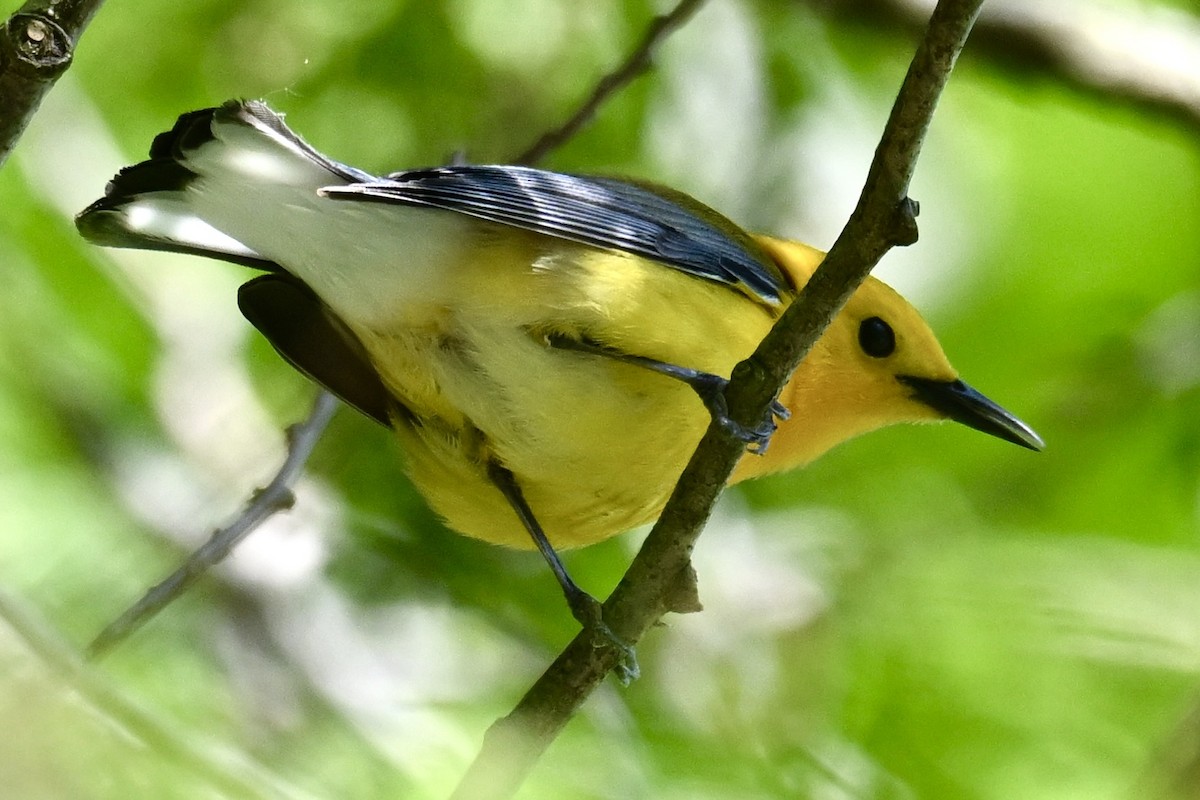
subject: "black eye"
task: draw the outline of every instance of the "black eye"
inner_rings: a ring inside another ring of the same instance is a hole
[[[889,324],[879,317],[872,317],[862,321],[859,330],[859,345],[868,356],[875,358],[884,358],[889,356],[894,352],[896,343],[894,331]]]

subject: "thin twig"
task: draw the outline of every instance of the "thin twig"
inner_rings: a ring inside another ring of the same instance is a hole
[[[185,562],[167,578],[150,589],[141,599],[105,628],[89,645],[86,651],[88,658],[97,659],[126,639],[184,591],[209,569],[227,556],[231,549],[269,517],[292,506],[294,502],[292,487],[301,475],[306,462],[337,408],[339,401],[327,391],[320,391],[306,420],[288,428],[288,452],[282,465],[268,485],[256,493],[244,511],[229,525],[216,531],[206,543],[191,554]]]
[[[160,719],[122,693],[82,660],[75,649],[44,619],[17,598],[0,588],[0,617],[49,671],[73,690],[89,705],[101,712],[105,721],[114,724],[155,752],[176,763],[201,779],[222,796],[242,798],[294,798],[298,800],[311,797],[229,748],[195,738],[180,736],[178,725]]]
[[[915,242],[915,204],[907,199],[907,187],[936,104],[983,0],[942,0],[934,11],[925,36],[911,64],[878,147],[858,205],[821,267],[757,350],[735,370],[728,398],[731,417],[747,425],[762,418],[773,398],[845,302],[890,246]],[[718,495],[744,451],[744,445],[715,424],[709,428],[661,516],[624,578],[604,605],[604,617],[612,632],[633,645],[669,610],[691,610],[694,600],[690,553]],[[618,661],[618,652],[587,630],[574,639],[508,716],[491,726],[481,750],[454,794],[454,798],[480,800],[511,797],[529,770],[572,715]]]
[[[610,99],[648,69],[659,46],[675,31],[685,24],[706,0],[681,0],[670,12],[655,19],[648,27],[642,40],[618,68],[602,77],[597,83],[592,93],[570,118],[558,128],[542,135],[535,143],[514,159],[513,164],[536,164],[578,134],[581,129],[592,120],[599,109]]]
[[[0,167],[4,164],[47,93],[69,66],[81,35],[104,0],[29,0],[0,28]]]

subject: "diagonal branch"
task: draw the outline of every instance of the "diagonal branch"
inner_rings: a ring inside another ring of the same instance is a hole
[[[517,164],[536,164],[575,136],[589,123],[604,104],[639,76],[650,68],[655,53],[663,41],[685,24],[703,4],[704,0],[681,0],[670,12],[655,19],[648,27],[640,43],[626,58],[618,68],[602,77],[597,83],[588,99],[559,127],[542,135],[537,141],[512,161]]]
[[[104,0],[29,0],[0,28],[0,167],[4,163],[50,89],[69,66],[79,39],[90,20]]]
[[[982,4],[982,0],[941,0],[934,11],[925,36],[907,73],[875,155],[858,205],[821,267],[753,355],[736,368],[728,396],[731,417],[745,424],[761,418],[787,378],[812,347],[830,321],[890,246],[912,243],[916,238],[916,204],[907,198],[907,188],[936,103]],[[690,554],[718,496],[745,448],[714,423],[706,433],[661,516],[624,578],[604,605],[604,618],[615,634],[633,645],[669,610],[695,610]],[[618,653],[586,630],[577,636],[528,692],[513,711],[490,728],[481,751],[456,790],[454,798],[509,798],[536,760],[619,659]]]
[[[215,531],[207,542],[195,551],[168,577],[148,590],[142,598],[101,631],[86,649],[89,659],[98,659],[125,640],[182,593],[212,567],[224,559],[233,548],[268,518],[281,511],[291,508],[294,502],[292,487],[302,474],[304,466],[339,405],[339,401],[330,392],[320,391],[309,415],[304,421],[288,429],[288,450],[283,464],[266,487],[256,492],[244,511],[229,525]]]

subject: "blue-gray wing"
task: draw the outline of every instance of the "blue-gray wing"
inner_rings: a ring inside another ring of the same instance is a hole
[[[770,257],[745,232],[713,210],[678,192],[615,179],[562,174],[524,166],[451,166],[395,173],[372,181],[324,187],[322,193],[334,199],[370,201],[439,208],[506,225],[601,248],[620,250],[661,262],[701,278],[727,284],[768,305],[778,305],[790,287]]]

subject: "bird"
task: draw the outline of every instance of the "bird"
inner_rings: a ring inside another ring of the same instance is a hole
[[[548,171],[527,166],[455,164],[375,175],[336,161],[313,149],[262,101],[234,100],[181,115],[171,129],[154,137],[148,159],[119,171],[99,199],[75,217],[81,236],[98,245],[193,254],[232,262],[260,272],[238,289],[238,303],[244,316],[294,368],[397,436],[411,481],[450,528],[487,542],[542,551],[580,623],[603,627],[600,606],[564,569],[557,551],[592,544],[656,519],[712,418],[747,444],[730,483],[806,465],[841,442],[887,425],[952,420],[1035,451],[1044,443],[1030,427],[961,380],[918,310],[882,281],[869,276],[829,325],[758,426],[739,426],[726,415],[723,393],[735,364],[748,357],[822,262],[824,252],[799,242],[751,233],[684,193],[648,182]]]

